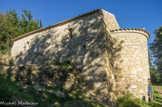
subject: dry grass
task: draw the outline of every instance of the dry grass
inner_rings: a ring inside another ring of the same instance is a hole
[[[152,89],[154,92],[154,101],[153,99],[154,106],[152,107],[156,106],[154,107],[162,107],[162,85],[154,85],[153,84]]]
[[[155,92],[156,90],[161,97],[162,97],[162,85],[153,85],[152,87]]]

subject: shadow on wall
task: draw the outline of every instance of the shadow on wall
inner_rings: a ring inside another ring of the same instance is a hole
[[[117,83],[121,81],[122,76],[120,62],[121,63],[124,61],[121,58],[122,54],[121,56],[121,52],[123,48],[122,44],[123,46],[124,41],[122,39],[121,41],[117,39],[112,37],[107,26],[105,22],[104,21],[103,27],[105,35],[105,40],[107,52],[108,62],[107,66],[108,70],[107,75],[107,87],[108,85],[107,89],[109,94],[108,95],[108,99],[110,99],[110,103],[114,104],[112,102],[117,99],[117,97],[120,91],[120,87],[117,86]],[[129,91],[125,90],[126,93],[122,93],[124,94],[127,94],[128,92]],[[128,87],[129,87],[129,85],[125,86]],[[119,63],[115,63],[118,62],[119,62]]]
[[[106,102],[114,96],[110,95],[110,93],[114,90],[115,86],[114,84],[117,78],[113,79],[114,73],[115,72],[119,72],[120,75],[120,68],[117,67],[119,66],[114,66],[114,61],[119,59],[122,46],[120,45],[124,42],[119,43],[121,44],[116,45],[116,40],[111,37],[109,32],[105,29],[107,29],[105,24],[102,18],[95,16],[88,16],[88,18],[83,18],[69,23],[71,29],[72,27],[72,33],[70,37],[69,38],[69,34],[67,34],[63,35],[63,40],[62,38],[60,42],[56,41],[56,39],[54,35],[58,35],[58,31],[54,30],[51,29],[47,34],[41,37],[36,37],[34,41],[31,41],[31,44],[25,56],[21,52],[18,56],[17,54],[18,64],[22,64],[26,65],[30,64],[47,65],[51,65],[55,63],[56,61],[61,62],[67,61],[68,60],[75,64],[79,70],[77,75],[77,81],[80,86],[81,87],[86,91],[93,91],[94,95],[92,97],[102,99],[102,101],[106,101]],[[59,72],[52,72],[55,76]],[[108,58],[108,62],[104,61]],[[60,75],[59,78],[63,78]],[[108,71],[105,70],[107,67]],[[105,89],[107,90],[105,94]],[[22,72],[21,69],[20,72]],[[49,41],[51,42],[46,42]],[[117,47],[112,47],[115,46]],[[36,78],[38,77],[33,77]]]
[[[17,81],[19,85],[26,85],[30,86],[31,85],[35,86],[52,87],[63,89],[63,88],[68,89],[72,89],[76,87],[76,85],[77,73],[75,68],[73,65],[73,69],[71,66],[65,66],[63,67],[59,65],[41,66],[37,66],[29,65],[27,66],[18,66],[10,67],[7,71],[8,78],[14,81]]]

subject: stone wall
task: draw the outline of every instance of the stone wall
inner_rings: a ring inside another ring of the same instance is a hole
[[[10,79],[13,81],[16,81],[18,85],[36,86],[53,87],[58,88],[65,89],[69,90],[75,88],[76,85],[77,87],[77,80],[76,69],[74,67],[70,66],[64,66],[64,67],[57,65],[39,66],[35,65],[30,65],[22,66],[24,65],[20,65],[18,66],[12,66],[8,67],[7,72],[0,73],[4,75],[5,75]]]
[[[78,76],[78,83],[87,93],[87,95],[92,96],[98,100],[103,102],[112,101],[124,93],[131,92],[135,97],[142,98],[144,95],[147,100],[147,80],[149,76],[148,58],[147,47],[147,38],[143,35],[147,35],[147,34],[136,32],[138,31],[132,32],[133,31],[118,33],[120,32],[109,32],[112,30],[119,29],[119,26],[113,14],[107,12],[101,9],[87,13],[69,20],[32,32],[24,35],[20,38],[16,38],[13,42],[11,53],[15,65],[23,64],[24,65],[36,64],[37,65],[49,65],[55,63],[56,61],[63,62],[68,60],[76,65],[77,69],[79,69]]]
[[[36,64],[41,65],[41,64],[45,65],[54,63],[56,61],[63,62],[68,60],[75,64],[80,71],[79,76],[79,83],[82,88],[87,91],[87,94],[91,95],[97,98],[98,100],[107,101],[109,98],[108,94],[110,93],[110,85],[108,85],[109,79],[108,63],[109,63],[107,55],[107,49],[106,44],[107,42],[105,38],[111,34],[107,35],[107,32],[105,32],[105,27],[103,23],[104,19],[103,18],[103,14],[106,14],[111,17],[115,21],[110,21],[109,24],[117,23],[113,15],[107,13],[103,13],[103,9],[99,11],[82,18],[65,23],[63,25],[44,30],[40,32],[35,33],[18,40],[14,41],[13,46],[11,52],[12,57],[15,61],[15,65],[24,64],[22,65]]]
[[[121,47],[116,55],[117,60],[114,60],[114,73],[116,85],[116,88],[113,90],[116,91],[117,96],[120,96],[124,94],[124,93],[128,93],[128,92],[132,94],[137,98],[148,100],[148,95],[147,91],[148,87],[148,78],[150,78],[149,67],[148,51],[147,47],[147,43],[148,35],[143,32],[138,31],[134,30],[135,31],[129,30],[125,30],[121,31],[117,31],[112,33],[112,37],[114,38],[116,43],[113,47],[117,49],[119,46]]]
[[[106,25],[106,28],[110,30],[111,28],[111,30],[116,29],[120,29],[119,25],[116,20],[115,16],[111,13],[108,12],[104,10],[102,10],[103,14],[103,18]]]

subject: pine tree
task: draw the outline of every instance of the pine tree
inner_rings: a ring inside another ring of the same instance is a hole
[[[153,58],[154,58],[154,61],[153,61],[156,67],[156,71],[160,73],[161,73],[161,83],[162,81],[162,26],[159,27],[159,28],[154,31],[155,37],[155,38],[153,42],[153,43],[150,44],[151,53]]]
[[[19,36],[37,29],[42,28],[42,22],[35,18],[33,20],[33,14],[32,16],[31,11],[28,11],[24,9],[22,11],[24,12],[21,14],[21,18],[20,20],[20,16],[18,16],[14,8],[12,11],[11,8],[9,12],[8,10],[4,15],[1,11],[0,14],[0,51],[4,53],[9,52],[10,48],[9,44],[10,44],[11,39],[12,39]]]

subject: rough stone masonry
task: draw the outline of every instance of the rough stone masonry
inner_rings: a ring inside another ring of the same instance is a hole
[[[79,84],[87,93],[87,95],[92,96],[99,100],[103,102],[112,101],[116,100],[118,97],[123,95],[127,93],[131,93],[135,98],[145,99],[147,101],[148,97],[147,92],[148,82],[148,78],[150,78],[148,55],[147,41],[150,36],[148,32],[143,29],[120,29],[120,28],[113,14],[101,9],[97,9],[95,10],[64,21],[29,33],[23,35],[12,40],[12,44],[11,53],[15,65],[23,64],[24,65],[28,65],[32,64],[39,65],[48,65],[53,63],[56,61],[62,62],[66,61],[70,61],[75,64],[78,69],[80,69],[79,76],[80,80]]]

